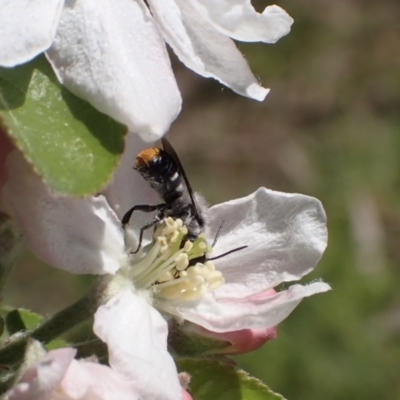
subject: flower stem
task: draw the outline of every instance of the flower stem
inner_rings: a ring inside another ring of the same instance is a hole
[[[108,301],[111,295],[107,289],[110,282],[113,278],[112,276],[105,276],[99,278],[85,295],[75,303],[54,315],[33,329],[28,331],[11,336],[7,345],[0,350],[0,365],[9,365],[19,363],[23,358],[28,338],[36,339],[44,344],[48,343],[67,331],[92,317],[96,311],[98,307]]]

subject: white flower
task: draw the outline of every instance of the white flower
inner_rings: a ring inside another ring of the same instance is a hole
[[[184,295],[175,297],[169,300],[156,294],[154,283],[164,281],[160,270],[148,281],[149,269],[141,270],[125,245],[124,233],[120,220],[123,214],[135,204],[157,204],[154,192],[141,176],[132,170],[132,163],[137,153],[146,145],[130,134],[122,162],[104,195],[82,199],[56,198],[34,173],[18,152],[13,153],[8,159],[9,179],[4,188],[4,196],[12,208],[30,247],[37,256],[49,264],[74,273],[113,274],[120,270],[121,275],[134,277],[135,295],[146,293],[147,299],[160,310],[195,323],[215,332],[222,332],[273,327],[286,318],[303,298],[330,289],[329,285],[322,282],[314,282],[306,286],[296,284],[272,296],[263,296],[265,292],[281,283],[298,280],[314,268],[326,247],[327,235],[325,213],[319,201],[311,197],[297,194],[286,194],[261,188],[249,196],[217,205],[208,209],[209,223],[206,230],[207,236],[213,238],[222,221],[226,221],[212,254],[216,256],[243,245],[247,248],[214,261],[216,268],[226,281],[223,285],[189,301]],[[148,214],[137,212],[132,219],[131,226],[135,227],[128,242],[137,241],[137,231],[149,218]],[[149,253],[149,257],[156,257],[161,244],[157,241]],[[140,265],[153,268],[155,264],[146,257]],[[177,256],[168,262],[176,265]]]
[[[183,390],[180,386],[178,375],[174,362],[167,350],[167,324],[160,314],[148,304],[133,294],[131,290],[125,288],[98,310],[95,316],[94,332],[108,345],[110,367],[90,360],[74,360],[76,350],[71,348],[52,350],[28,368],[9,393],[7,399],[12,400],[39,400],[48,399],[69,400],[73,399],[92,400],[176,400],[182,398]],[[119,312],[123,308],[123,315]]]
[[[203,76],[215,78],[238,93],[262,101],[269,91],[261,87],[250,70],[247,63],[230,38],[245,41],[259,41],[273,43],[288,33],[293,21],[284,10],[276,6],[268,6],[261,15],[255,11],[249,0],[148,0],[148,7],[143,0],[64,0],[0,0],[0,65],[10,67],[27,61],[44,51],[60,81],[71,91],[89,102],[98,109],[128,126],[131,131],[139,132],[146,141],[154,140],[163,135],[180,111],[181,99],[171,68],[165,44],[169,44],[184,64]]]

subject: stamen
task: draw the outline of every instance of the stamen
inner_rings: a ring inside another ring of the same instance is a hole
[[[199,248],[202,250],[206,250],[208,248],[207,243],[203,242],[199,243]]]
[[[170,281],[174,279],[174,276],[170,273],[172,272],[167,272],[163,274],[158,278],[158,282],[165,282]]]
[[[154,242],[146,256],[138,263],[130,265],[130,275],[134,281],[137,288],[146,288],[153,287],[155,297],[167,299],[178,299],[184,301],[192,301],[198,299],[208,291],[215,289],[224,283],[222,273],[216,270],[212,261],[198,262],[194,265],[190,265],[191,260],[207,260],[207,255],[212,249],[207,243],[206,238],[204,234],[199,235],[194,242],[188,240],[182,243],[188,232],[181,219],[166,218],[163,222],[158,225],[154,235]]]
[[[176,260],[176,268],[178,271],[182,271],[184,270],[188,267],[189,263],[188,255],[185,253],[183,253],[179,255]]]
[[[184,246],[185,252],[189,252],[191,251],[193,247],[193,243],[189,241],[187,241]]]

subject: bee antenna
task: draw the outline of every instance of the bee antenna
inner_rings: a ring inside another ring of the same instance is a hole
[[[222,220],[222,221],[219,227],[213,242],[212,247],[214,247],[217,242],[218,239],[224,225],[225,221],[226,220]]]
[[[212,258],[208,258],[207,261],[210,260],[210,261],[215,260],[221,258],[230,254],[246,248],[249,246],[245,245],[234,249],[222,254],[222,255],[217,256]]]

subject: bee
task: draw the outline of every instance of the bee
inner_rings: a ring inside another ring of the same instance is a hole
[[[165,218],[170,217],[174,219],[180,218],[188,230],[186,239],[193,241],[203,232],[205,224],[205,220],[203,208],[199,206],[182,165],[174,149],[167,139],[163,138],[162,141],[163,149],[155,147],[146,149],[140,152],[137,157],[133,168],[139,172],[142,176],[159,195],[164,202],[156,205],[136,205],[126,212],[122,219],[122,226],[128,224],[134,211],[151,212],[158,211],[153,220],[143,226],[140,230],[138,247],[134,253],[139,251],[143,237],[144,231],[153,227]]]
[[[153,220],[140,228],[138,248],[132,253],[137,253],[140,249],[143,237],[145,231],[155,226],[164,219],[168,217],[175,219],[181,219],[188,231],[183,241],[188,240],[195,241],[204,230],[206,219],[206,206],[197,198],[192,189],[186,174],[178,157],[174,149],[167,139],[161,139],[163,149],[155,147],[149,148],[140,152],[137,157],[133,168],[140,173],[143,177],[158,194],[164,203],[153,205],[135,205],[125,213],[122,219],[122,225],[125,227],[129,222],[134,211],[151,212],[158,211]],[[243,246],[213,258],[207,258],[204,256],[196,259],[196,262],[203,262],[207,260],[213,260],[224,256],[247,247]],[[212,247],[215,245],[222,228],[223,221],[220,227],[213,242]]]

